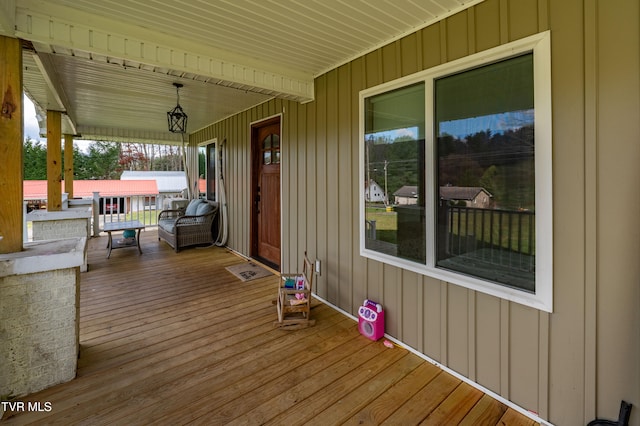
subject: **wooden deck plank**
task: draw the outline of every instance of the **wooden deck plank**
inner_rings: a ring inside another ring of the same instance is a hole
[[[439,372],[437,376],[410,398],[409,398],[381,424],[395,425],[402,424],[418,424],[423,420],[445,400],[449,395],[461,382],[460,380],[443,372]]]
[[[154,402],[168,392],[170,398],[177,392],[182,392],[186,388],[205,381],[213,377],[217,382],[217,375],[233,369],[233,364],[241,365],[245,362],[252,363],[258,356],[252,349],[264,342],[263,336],[231,342],[218,340],[216,334],[212,333],[207,344],[161,362],[157,362],[140,369],[127,368],[132,372],[128,376],[111,377],[104,375],[100,390],[86,389],[77,399],[87,402],[88,413],[78,413],[77,416],[84,420],[83,415],[87,414],[86,419],[96,419],[101,417],[110,420],[115,413],[111,413],[111,407],[114,403],[119,407],[117,414],[119,416],[143,411],[150,401]],[[270,334],[270,340],[283,341],[275,332]],[[136,398],[128,400],[122,397],[129,393]],[[328,320],[326,325],[332,324]]]
[[[130,374],[113,376],[107,372],[103,374],[80,378],[69,394],[65,395],[59,395],[61,400],[53,400],[58,415],[65,415],[66,421],[87,421],[91,419],[92,423],[105,420],[108,424],[111,420],[111,407],[118,406],[117,413],[124,413],[128,405],[133,404],[135,409],[144,409],[145,395],[152,394],[162,387],[178,387],[189,382],[189,374],[197,375],[201,371],[205,371],[210,368],[215,368],[216,364],[224,363],[224,368],[234,362],[233,357],[251,351],[256,342],[244,340],[235,345],[228,346],[226,342],[220,342],[216,348],[215,336],[211,336],[211,347],[204,346],[164,362],[155,362],[143,368],[127,368]],[[78,409],[74,404],[79,404],[83,409]],[[222,368],[218,366],[218,371]]]
[[[500,425],[515,426],[532,426],[538,424],[531,419],[522,415],[512,408],[508,408],[505,413],[501,418],[498,424]]]
[[[374,375],[368,380],[341,398],[338,404],[334,404],[317,415],[307,423],[308,425],[344,424],[347,420],[364,407],[368,405],[380,395],[385,392],[402,378],[412,374],[423,361],[414,356],[405,356],[378,374]]]
[[[486,424],[487,425],[496,425],[505,412],[507,407],[503,404],[485,394],[482,397],[469,413],[464,417],[459,426],[473,426]]]
[[[459,424],[482,396],[482,392],[466,383],[463,382],[420,424],[425,426],[438,425]]]
[[[115,329],[111,328],[106,336],[95,336],[91,334],[84,341],[85,345],[95,346],[117,342],[121,344],[132,344],[142,336],[149,338],[159,333],[168,333],[176,329],[181,330],[195,318],[211,322],[225,321],[225,314],[231,313],[235,319],[234,310],[243,309],[248,318],[265,308],[264,300],[260,303],[260,298],[267,298],[271,293],[268,288],[259,292],[250,294],[235,306],[226,306],[214,303],[200,307],[200,309],[194,311],[181,313],[173,312],[167,315],[159,315],[150,320],[140,320],[136,318],[131,319],[128,327],[122,326]]]
[[[263,345],[261,350],[255,350],[257,346],[250,342],[241,342],[242,350],[235,347],[213,353],[199,359],[187,366],[180,366],[175,373],[169,370],[149,378],[129,389],[120,390],[107,396],[111,401],[94,401],[101,406],[93,406],[91,416],[82,418],[94,424],[116,424],[124,422],[128,424],[144,424],[157,419],[164,419],[168,414],[164,409],[168,400],[179,411],[186,414],[189,410],[181,411],[193,401],[206,396],[213,407],[218,407],[228,400],[230,389],[238,379],[238,375],[253,377],[272,372],[267,368],[279,356],[283,347],[291,345],[291,341],[278,340],[274,345]],[[308,336],[299,338],[311,342],[315,341],[316,335],[312,333]],[[122,391],[130,392],[130,398],[122,401]],[[111,402],[118,403],[118,411],[111,409]]]
[[[428,383],[441,373],[441,369],[429,363],[423,362],[410,374],[400,377],[397,383],[387,391],[345,421],[344,425],[376,425],[380,424],[390,416],[397,408],[403,404],[414,395]]]
[[[274,401],[279,402],[286,398],[282,390],[288,390],[300,385],[306,385],[310,375],[319,372],[341,360],[359,352],[367,343],[353,335],[353,330],[350,326],[330,339],[298,352],[292,351],[283,353],[275,368],[251,377],[245,377],[237,381],[232,387],[225,390],[225,400],[222,406],[212,406],[210,398],[206,397],[198,400],[196,404],[188,404],[185,408],[189,413],[187,418],[193,418],[205,423],[210,422],[216,424],[232,424],[234,418],[236,424],[251,424],[262,423],[270,418],[274,410],[280,412],[275,408]],[[170,416],[167,420],[179,421],[184,419],[184,415],[177,412],[175,416]],[[252,407],[247,407],[246,400],[246,395],[251,395]]]
[[[379,341],[368,345],[352,357],[325,369],[320,373],[310,377],[308,381],[285,392],[282,398],[295,401],[296,403],[269,420],[264,424],[281,425],[288,425],[305,424],[321,413],[327,406],[339,406],[343,397],[369,379],[369,377],[378,373],[406,355],[401,351],[388,351]]]
[[[216,335],[216,341],[229,345],[250,338],[256,339],[256,344],[260,344],[270,338],[277,338],[277,336],[269,335],[255,331],[260,327],[271,322],[273,317],[272,312],[266,310],[261,315],[239,324],[218,324],[194,330],[190,330],[178,335],[168,335],[165,339],[146,345],[133,348],[116,348],[111,351],[103,351],[97,354],[92,354],[88,349],[82,359],[82,376],[98,371],[113,368],[138,360],[145,360],[151,357],[158,361],[178,356],[184,352],[211,345],[211,336]]]
[[[215,413],[223,410],[228,403],[253,392],[263,384],[280,375],[285,371],[283,366],[280,370],[268,367],[282,357],[280,348],[273,351],[265,347],[256,349],[255,359],[239,364],[234,368],[225,368],[216,375],[215,380],[196,387],[190,386],[188,392],[176,397],[181,400],[180,409],[168,415],[160,415],[154,406],[148,406],[149,413],[144,417],[150,421],[157,420],[165,421],[173,416],[178,419],[192,419],[211,412]],[[333,345],[318,334],[310,334],[308,338],[301,338],[298,352],[293,351],[292,355],[296,356],[299,363],[309,362],[322,353],[331,350]],[[350,339],[349,333],[343,334],[340,327],[330,327],[327,338],[339,340],[343,338]],[[153,401],[162,406],[163,401]],[[347,325],[346,321],[340,321]],[[194,385],[193,381],[188,385]]]
[[[176,285],[172,276],[166,276],[167,282],[161,283],[129,283],[130,292],[126,293],[122,291],[118,294],[119,302],[114,303],[113,296],[102,302],[96,301],[91,310],[87,309],[83,311],[82,316],[84,322],[83,326],[88,328],[94,322],[102,326],[105,319],[112,321],[117,319],[126,320],[126,314],[131,306],[139,305],[142,310],[139,314],[150,313],[159,308],[173,308],[175,303],[203,302],[202,295],[211,292],[211,285],[220,285],[228,292],[238,291],[238,286],[221,280],[210,282],[200,282],[196,285],[191,285],[180,293],[176,293],[174,286]],[[200,276],[198,281],[203,280]]]
[[[213,247],[187,249],[177,254],[150,229],[142,233],[142,256],[135,250],[117,250],[106,260],[106,236],[89,241],[89,271],[81,274],[80,351],[78,377],[70,382],[53,387],[21,399],[51,403],[51,412],[6,413],[2,424],[128,424],[299,424],[306,423],[329,424],[416,424],[426,419],[454,419],[469,424],[499,421],[505,424],[530,425],[534,422],[479,392],[400,347],[389,349],[359,335],[356,322],[326,305],[315,301],[311,316],[317,320],[315,327],[293,331],[274,328],[275,308],[271,303],[278,280],[276,275],[244,283],[226,271],[224,267],[246,261],[223,248]]]

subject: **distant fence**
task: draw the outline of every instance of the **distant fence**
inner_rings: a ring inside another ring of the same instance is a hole
[[[93,197],[93,218],[92,223],[93,231],[93,235],[99,235],[100,230],[103,229],[105,223],[137,220],[147,227],[153,227],[157,226],[157,219],[158,215],[163,208],[166,199],[173,198],[180,194],[149,194],[127,195],[117,195],[103,196],[98,192],[94,192]]]

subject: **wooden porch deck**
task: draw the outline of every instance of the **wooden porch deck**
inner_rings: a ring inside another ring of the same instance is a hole
[[[272,303],[277,279],[274,275],[243,284],[223,268],[245,261],[225,249],[216,247],[187,249],[177,254],[166,244],[158,241],[155,230],[143,231],[142,256],[133,248],[113,251],[110,259],[106,259],[106,236],[90,240],[89,271],[81,275],[81,297],[80,352],[78,378],[30,396],[23,401],[49,402],[51,411],[4,414],[6,424],[121,425],[150,424],[269,424],[280,425],[311,424],[328,425],[343,424],[534,425],[531,420],[400,347],[389,348],[360,336],[355,321],[319,302],[312,311],[317,325],[304,330],[286,331],[272,327],[277,313]]]

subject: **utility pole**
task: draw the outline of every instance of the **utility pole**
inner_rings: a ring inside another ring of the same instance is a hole
[[[387,183],[387,168],[388,162],[385,158],[384,166],[385,186],[385,206],[386,208],[389,204],[389,201]]]
[[[373,143],[373,136],[370,135],[368,139],[365,143],[365,153],[366,175],[365,198],[366,201],[371,201],[371,185],[369,157],[369,151]]]

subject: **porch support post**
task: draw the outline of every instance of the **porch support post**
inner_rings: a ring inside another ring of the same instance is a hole
[[[62,173],[61,132],[61,112],[48,110],[47,113],[47,198],[47,211],[62,211],[62,187],[61,189]]]
[[[65,134],[64,137],[65,144],[64,153],[64,171],[65,191],[68,195],[69,200],[73,198],[73,177],[74,173],[73,156],[73,135],[69,134]]]
[[[99,222],[100,216],[99,211],[100,205],[100,192],[93,192],[92,202],[93,222],[93,233],[92,235],[96,237],[100,235],[100,220]]]
[[[22,93],[22,54],[21,41],[17,39],[0,36],[0,156],[2,163],[0,170],[0,198],[2,205],[0,212],[0,254],[22,251],[23,245],[23,116]]]

